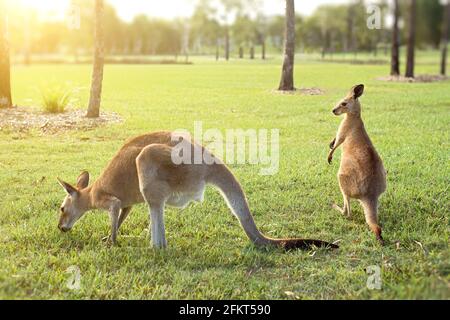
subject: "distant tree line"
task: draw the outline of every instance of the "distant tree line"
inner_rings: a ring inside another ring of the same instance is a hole
[[[103,13],[105,45],[105,54],[110,55],[180,55],[189,52],[195,54],[216,54],[217,58],[223,57],[254,58],[265,58],[268,47],[279,52],[283,49],[284,42],[285,16],[265,16],[260,10],[261,6],[259,0],[199,0],[191,18],[187,19],[166,20],[151,17],[151,13],[137,16],[130,23],[121,20],[115,9],[106,2]],[[382,0],[374,1],[381,8],[382,18],[382,28],[378,30],[370,30],[367,26],[367,3],[363,0],[355,0],[348,4],[320,6],[311,16],[296,15],[296,49],[301,52],[321,52],[324,57],[337,52],[357,53],[362,51],[371,52],[376,56],[379,52],[388,53],[392,36],[392,28],[386,24],[388,15],[392,17],[394,1]],[[90,0],[72,0],[80,9],[81,17],[79,29],[70,29],[66,22],[53,22],[39,21],[33,13],[26,17],[22,12],[10,20],[11,47],[17,52],[25,55],[27,61],[30,54],[67,53],[75,56],[91,53],[94,47],[92,35],[95,21]],[[439,0],[417,0],[417,15],[416,46],[438,48],[441,42],[441,32],[445,10]],[[408,28],[408,0],[400,0],[399,31],[400,45],[406,44]]]
[[[247,50],[250,59],[255,59],[255,46],[261,46],[261,58],[265,60],[267,43],[285,53],[279,90],[286,91],[295,90],[293,78],[296,47],[304,52],[321,50],[323,57],[334,52],[351,52],[370,51],[377,55],[381,43],[387,56],[390,45],[391,57],[391,75],[396,76],[400,74],[400,45],[404,42],[407,47],[406,77],[414,77],[415,49],[420,46],[442,47],[441,74],[446,75],[448,41],[450,24],[450,1],[430,0],[378,0],[377,5],[380,21],[379,28],[369,28],[368,23],[368,13],[364,0],[356,0],[344,5],[320,6],[312,16],[304,17],[296,13],[294,0],[285,0],[285,16],[265,17],[260,10],[260,0],[198,0],[196,10],[191,18],[171,21],[150,18],[145,15],[136,16],[130,24],[121,20],[114,9],[102,0],[72,0],[72,5],[79,9],[79,21],[71,26],[62,22],[39,22],[33,14],[20,12],[22,19],[18,19],[14,12],[8,18],[4,0],[0,0],[0,107],[12,107],[10,76],[10,40],[15,50],[23,52],[25,63],[30,63],[32,53],[57,53],[72,52],[77,58],[79,54],[93,53],[93,69],[87,117],[98,117],[100,113],[104,61],[106,54],[128,55],[183,54],[187,56],[190,52],[205,54],[214,49],[218,60],[223,47],[225,60],[229,59],[232,52],[238,50],[238,57],[243,59]],[[390,29],[386,24],[387,16],[393,16],[393,24]]]

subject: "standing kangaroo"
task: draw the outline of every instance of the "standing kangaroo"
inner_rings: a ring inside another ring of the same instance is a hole
[[[358,199],[363,207],[366,221],[370,228],[375,234],[379,242],[383,245],[382,231],[378,223],[378,199],[382,193],[386,190],[386,173],[381,159],[375,149],[365,129],[364,124],[361,118],[361,105],[358,99],[364,94],[364,85],[356,85],[350,92],[332,111],[337,116],[345,113],[345,117],[340,126],[336,138],[330,143],[330,151],[328,157],[328,161],[331,165],[334,153],[339,146],[343,146],[342,158],[338,175],[339,184],[344,200],[344,207],[341,208],[334,204],[333,207],[350,218],[351,213],[350,198]]]
[[[201,146],[191,141],[189,137],[177,136],[169,132],[156,132],[134,138],[126,143],[115,156],[101,175],[93,184],[89,187],[89,173],[83,172],[78,178],[76,187],[57,179],[67,193],[61,208],[61,213],[58,228],[65,233],[70,230],[78,219],[86,212],[93,209],[100,209],[109,211],[111,222],[111,230],[110,241],[115,245],[117,237],[118,230],[130,212],[132,206],[136,204],[146,202],[149,207],[151,222],[151,240],[154,247],[161,248],[167,247],[163,215],[165,205],[184,207],[188,205],[190,201],[202,201],[205,187],[210,184],[219,189],[231,210],[239,220],[246,234],[256,246],[276,246],[287,250],[296,248],[305,249],[315,246],[337,248],[337,245],[318,240],[290,239],[272,239],[265,236],[259,231],[250,212],[246,198],[239,183],[226,165]],[[173,160],[174,149],[182,140],[192,151],[192,158],[199,149],[204,158],[200,164],[176,164]],[[213,159],[216,161],[208,161],[204,159]]]

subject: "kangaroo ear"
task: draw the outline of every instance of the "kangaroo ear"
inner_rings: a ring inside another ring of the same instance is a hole
[[[78,192],[76,188],[65,182],[58,178],[57,177],[58,182],[63,188],[67,193],[68,194],[72,196],[76,195]]]
[[[77,187],[78,189],[82,189],[86,188],[89,184],[89,174],[87,171],[83,171],[79,176],[77,179]]]
[[[364,91],[364,87],[363,83],[352,88],[352,94],[355,99],[357,99],[359,98],[363,95]]]

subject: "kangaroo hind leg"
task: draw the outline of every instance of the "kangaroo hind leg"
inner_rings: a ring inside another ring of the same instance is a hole
[[[344,205],[343,208],[339,207],[337,204],[333,204],[332,207],[339,212],[344,215],[348,218],[352,217],[351,216],[350,197],[348,197],[344,192],[343,194],[343,201]]]
[[[170,146],[155,144],[145,147],[136,159],[140,190],[142,195],[149,207],[150,219],[151,222],[150,227],[152,245],[156,248],[165,248],[167,244],[165,233],[164,218],[164,208],[166,200],[171,196],[171,189],[164,177],[168,177],[167,166],[170,162]]]

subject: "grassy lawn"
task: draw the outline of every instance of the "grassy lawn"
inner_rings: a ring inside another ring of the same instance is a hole
[[[279,61],[275,59],[267,62],[233,61],[229,63],[200,60],[189,66],[106,66],[104,85],[103,108],[120,114],[126,120],[123,124],[100,128],[86,132],[74,131],[45,136],[37,132],[0,132],[0,298],[105,299],[176,299],[379,299],[450,298],[450,281],[449,220],[450,83],[410,84],[381,82],[374,79],[387,74],[388,65],[354,65],[300,61],[296,66],[296,83],[297,87],[320,87],[326,94],[319,96],[281,95],[273,92],[279,81]],[[147,208],[142,205],[134,207],[119,236],[120,247],[108,248],[100,239],[110,232],[107,213],[90,212],[66,235],[57,230],[58,210],[65,193],[56,182],[57,175],[73,183],[81,170],[88,169],[94,180],[125,140],[132,136],[156,130],[193,129],[194,121],[203,121],[204,128],[280,128],[280,171],[276,176],[267,177],[258,175],[260,166],[232,166],[246,193],[257,224],[265,234],[275,237],[302,236],[332,241],[340,239],[341,250],[330,252],[320,250],[316,253],[257,250],[249,241],[217,192],[209,187],[204,204],[193,204],[183,211],[166,209],[166,226],[169,249],[162,252],[149,247]],[[332,166],[326,160],[329,145],[341,120],[331,114],[332,107],[354,84],[366,84],[366,93],[362,99],[364,120],[368,131],[388,169],[388,190],[381,199],[380,215],[387,246],[381,249],[367,227],[359,203],[353,202],[353,219],[347,220],[329,206],[333,202],[342,203],[336,175],[340,156],[338,151]],[[35,105],[40,103],[39,85],[51,81],[62,83],[69,82],[80,89],[78,95],[80,107],[87,104],[91,70],[90,66],[40,65],[31,67],[17,66],[13,69],[13,92],[16,105]],[[382,290],[367,290],[365,269],[373,265],[382,267]],[[66,288],[69,266],[78,266],[81,272],[81,289],[77,291]],[[418,66],[418,73],[435,73],[439,66],[423,63]]]

